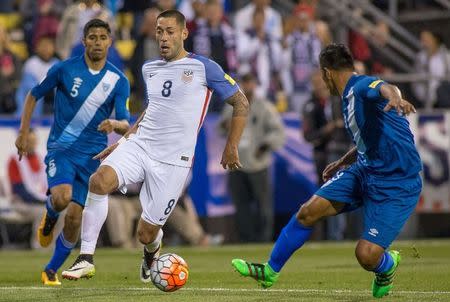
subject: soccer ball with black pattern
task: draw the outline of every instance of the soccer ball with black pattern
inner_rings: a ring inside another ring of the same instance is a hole
[[[153,261],[151,268],[151,279],[154,285],[159,289],[166,292],[172,292],[177,290],[184,286],[188,278],[189,273],[188,270],[188,266],[185,260],[181,257],[173,253],[169,253],[162,255]]]

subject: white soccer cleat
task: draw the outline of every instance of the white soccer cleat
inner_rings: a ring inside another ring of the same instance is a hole
[[[72,266],[69,269],[62,272],[62,278],[64,279],[73,280],[77,280],[81,278],[85,278],[89,279],[95,275],[95,268],[94,264],[84,259],[79,256]]]

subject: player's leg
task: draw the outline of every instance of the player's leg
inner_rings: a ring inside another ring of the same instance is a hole
[[[301,207],[297,214],[293,216],[286,226],[282,230],[273,247],[269,260],[267,264],[250,263],[240,259],[233,259],[232,264],[239,273],[245,276],[249,276],[254,278],[264,287],[271,287],[277,280],[280,272],[282,268],[294,252],[303,246],[303,245],[309,238],[312,232],[314,224],[322,218],[338,214],[343,208],[345,204],[330,201],[315,194],[310,200]]]
[[[69,256],[72,250],[75,246],[78,239],[81,222],[81,218],[83,209],[82,206],[75,202],[71,202],[67,208],[63,229],[58,236],[55,243],[55,248],[52,257],[42,273],[41,279],[45,285],[59,285],[60,283],[57,276],[57,272],[62,265]]]
[[[89,191],[87,194],[85,206],[82,212],[82,218],[81,247],[80,254],[71,267],[62,273],[63,278],[71,280],[76,280],[80,278],[90,278],[95,275],[95,268],[93,258],[99,234],[102,227],[106,219],[108,211],[108,194],[118,188],[118,178],[114,169],[109,166],[103,165],[90,177],[89,184]]]
[[[158,255],[161,248],[161,242],[163,235],[161,228],[163,226],[174,209],[179,198],[184,188],[190,169],[186,167],[181,167],[163,163],[147,158],[145,161],[145,177],[139,196],[142,208],[142,214],[138,226],[137,232],[139,240],[144,246],[143,250],[143,259],[140,270],[140,277],[142,282],[150,282],[150,268],[153,261]]]
[[[53,232],[60,213],[62,211],[68,206],[72,198],[72,185],[76,172],[68,157],[60,152],[52,152],[47,153],[45,160],[47,167],[46,171],[50,195],[49,193],[46,203],[46,211],[42,218],[41,223],[38,229],[38,240],[42,247],[46,247],[53,241]]]
[[[143,173],[142,164],[139,155],[141,151],[132,141],[127,141],[119,146],[116,150],[105,159],[97,170],[89,179],[89,191],[87,194],[85,206],[82,216],[81,235],[81,247],[80,254],[70,268],[62,273],[63,277],[72,280],[76,280],[80,278],[90,278],[95,274],[95,270],[93,258],[99,234],[102,227],[106,219],[108,211],[108,194],[119,188],[125,189],[128,184],[141,182],[143,178]],[[88,163],[94,165],[94,161]]]
[[[360,202],[360,172],[356,166],[353,166],[348,169],[343,171],[339,171],[332,179],[322,186],[310,200],[301,206],[300,210],[291,219],[281,232],[274,245],[268,263],[264,264],[252,263],[239,259],[232,260],[232,264],[241,275],[253,277],[264,287],[270,287],[278,279],[280,271],[287,261],[296,250],[302,247],[311,235],[314,224],[322,218],[338,214],[344,211],[350,210],[359,206]]]
[[[137,228],[137,234],[139,242],[144,245],[143,252],[143,260],[141,264],[140,271],[140,278],[142,282],[146,283],[151,281],[150,276],[150,268],[152,263],[155,258],[158,258],[161,247],[161,243],[163,235],[162,226],[158,225],[152,224],[146,221],[141,217],[139,220]]]
[[[401,259],[399,252],[393,250],[389,251],[388,248],[398,235],[407,220],[414,210],[421,190],[421,181],[420,176],[402,180],[400,179],[390,180],[386,178],[375,181],[371,180],[368,189],[367,197],[364,201],[364,231],[357,245],[355,252],[358,261],[363,268],[376,274],[372,284],[372,291],[374,297],[380,298],[388,294],[393,286],[393,280],[397,269]]]

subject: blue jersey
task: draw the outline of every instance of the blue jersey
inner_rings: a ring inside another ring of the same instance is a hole
[[[388,175],[392,177],[408,177],[416,174],[422,169],[421,161],[418,153],[415,147],[413,134],[411,133],[407,119],[403,116],[399,116],[397,112],[393,109],[388,112],[382,111],[388,101],[380,95],[380,88],[384,82],[374,77],[354,75],[349,80],[344,90],[343,97],[343,111],[345,126],[357,147],[358,155],[358,163],[368,169],[370,173],[384,176]]]
[[[91,71],[86,63],[83,55],[58,63],[51,68],[42,82],[32,89],[31,93],[37,100],[56,87],[54,103],[54,122],[51,129],[47,145],[48,151],[70,150],[74,154],[83,154],[89,156],[95,155],[107,146],[107,135],[97,130],[100,123],[104,120],[109,118],[115,109],[115,119],[120,120],[129,119],[127,104],[130,89],[128,79],[114,66],[107,61],[102,71]]]

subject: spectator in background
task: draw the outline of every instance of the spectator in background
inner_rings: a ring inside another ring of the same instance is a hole
[[[197,24],[205,24],[203,23],[207,21],[205,20],[206,12],[206,0],[193,0],[192,5],[193,15],[191,19],[187,22],[187,28],[190,33],[194,31],[194,30],[197,26]]]
[[[281,15],[274,9],[270,6],[271,0],[252,0],[248,5],[237,11],[234,19],[234,23],[236,30],[241,31],[245,31],[252,27],[253,16],[255,9],[260,9],[264,10],[265,14],[265,29],[268,34],[275,39],[281,40],[282,36],[282,28]]]
[[[161,12],[167,10],[176,9],[176,0],[153,0],[154,4],[154,7],[160,10]]]
[[[178,10],[183,13],[188,23],[198,18],[199,15],[204,15],[204,10],[202,13],[202,9],[204,9],[204,5],[206,2],[206,0],[182,0],[179,5]]]
[[[36,153],[37,137],[34,131],[30,128],[30,133],[28,137],[28,141],[26,155],[19,162],[19,156],[16,154],[10,156],[8,163],[8,174],[13,196],[12,208],[21,216],[23,221],[32,223],[32,235],[30,241],[31,248],[39,248],[40,246],[37,240],[37,230],[42,216],[45,210],[45,205],[47,186],[47,181],[43,159]]]
[[[187,50],[212,59],[220,65],[226,73],[236,73],[237,69],[236,44],[236,39],[234,30],[224,19],[223,8],[219,0],[208,0],[206,4],[206,22],[200,22],[194,27],[185,43]]]
[[[344,127],[344,123],[342,119],[340,99],[331,97],[319,71],[315,71],[312,76],[312,85],[313,89],[311,97],[305,105],[302,112],[303,128],[303,135],[306,141],[310,142],[313,146],[313,153],[318,183],[320,187],[323,183],[322,174],[326,166],[330,163],[342,157],[349,149],[351,145],[351,141]],[[326,239],[339,240],[343,239],[346,226],[346,214],[326,218]]]
[[[111,27],[111,32],[115,32],[115,23],[111,12],[101,5],[100,1],[94,0],[80,0],[69,6],[65,10],[61,21],[59,25],[56,41],[56,51],[60,58],[64,60],[69,57],[71,50],[83,37],[83,29],[85,24],[92,19],[97,18],[103,20],[107,20]]]
[[[201,19],[192,27],[189,35],[185,42],[186,50],[212,59],[220,65],[224,71],[232,76],[236,74],[238,66],[236,50],[236,38],[234,29],[224,20],[223,9],[222,5],[219,0],[207,0],[206,5],[206,11],[205,20]],[[217,101],[217,95],[213,94],[210,107],[210,111],[220,111],[225,103]]]
[[[280,89],[279,70],[281,63],[281,59],[282,51],[280,41],[270,36],[270,33],[266,33],[265,26],[265,11],[262,9],[254,9],[253,22],[252,26],[245,31],[238,31],[237,40],[237,52],[240,63],[239,66],[239,74],[251,73],[256,75],[258,86],[255,92],[258,96],[265,98],[275,99],[275,95]]]
[[[17,108],[17,105],[15,99],[15,93],[20,79],[21,71],[21,66],[22,64],[18,58],[10,51],[9,42],[9,36],[5,28],[0,25],[0,114],[11,114],[15,112]]]
[[[55,56],[54,38],[47,36],[41,36],[37,41],[35,49],[35,55],[31,56],[25,63],[23,68],[22,77],[18,88],[16,92],[16,101],[17,105],[16,116],[21,116],[25,100],[27,93],[43,79],[51,67],[59,61]],[[38,117],[53,113],[53,101],[54,93],[52,92],[36,103],[36,108],[33,113],[33,117]]]
[[[268,100],[256,96],[255,91],[257,84],[256,80],[252,74],[247,74],[242,77],[241,88],[250,102],[250,110],[247,124],[244,130],[238,147],[242,168],[238,170],[229,172],[228,184],[230,194],[236,208],[236,221],[240,242],[264,242],[271,241],[273,236],[273,204],[272,187],[270,181],[269,168],[271,164],[273,151],[279,148],[283,145],[285,138],[284,128],[280,117],[275,108]],[[232,106],[225,106],[219,124],[219,130],[222,134],[226,133],[229,127],[232,114]]]
[[[20,0],[20,12],[23,19],[23,25],[25,41],[26,42],[30,53],[36,48],[37,41],[43,36],[49,36],[53,38],[56,38],[60,20],[64,11],[72,2],[72,0]]]
[[[133,24],[131,32],[131,36],[134,38],[138,37],[141,25],[143,23],[143,19],[144,13],[147,9],[151,7],[152,1],[150,0],[125,0],[122,8],[120,11],[124,13],[133,19]]]
[[[297,17],[295,20],[295,30],[286,38],[286,48],[284,51],[284,61],[283,66],[282,79],[285,84],[285,89],[289,97],[289,106],[290,110],[295,112],[300,113],[305,103],[310,99],[312,90],[311,81],[311,76],[314,70],[318,69],[318,59],[321,48],[321,43],[315,32],[314,25],[312,22],[313,14],[312,8],[308,6],[304,6],[297,11]]]
[[[145,61],[159,57],[159,46],[156,40],[156,19],[160,12],[157,8],[153,8],[145,10],[143,22],[140,28],[139,35],[136,41],[134,52],[129,62],[129,65],[132,75],[135,76],[134,81],[134,90],[135,96],[140,104],[138,111],[141,111],[145,109],[145,102],[147,98],[145,96],[145,84],[143,79],[140,75],[142,72],[142,66]]]
[[[420,38],[423,49],[417,56],[416,65],[416,72],[426,74],[429,80],[425,83],[416,83],[413,87],[415,95],[421,102],[423,107],[429,109],[435,106],[437,99],[437,90],[443,78],[450,74],[450,56],[448,50],[442,42],[442,39],[440,35],[434,32],[427,30],[421,31]]]

